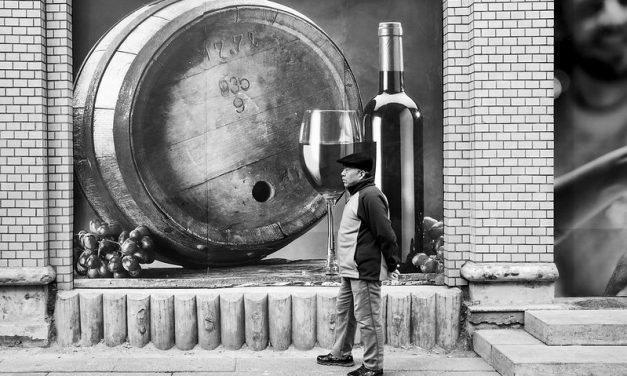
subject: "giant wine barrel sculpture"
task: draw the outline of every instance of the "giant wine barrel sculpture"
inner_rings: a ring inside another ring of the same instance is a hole
[[[256,261],[286,245],[314,225],[325,213],[324,201],[310,186],[299,167],[298,138],[302,114],[309,108],[362,109],[355,79],[343,55],[325,33],[306,17],[286,7],[268,1],[194,0],[162,0],[138,9],[114,26],[94,47],[85,61],[76,80],[74,101],[75,167],[78,182],[94,210],[105,220],[128,230],[140,224],[148,226],[157,239],[159,259],[188,267],[234,265]]]

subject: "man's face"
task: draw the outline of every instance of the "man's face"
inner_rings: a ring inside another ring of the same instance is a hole
[[[576,52],[580,58],[582,66],[591,74],[609,79],[627,76],[627,0],[562,0],[562,8],[566,24]]]
[[[344,167],[341,173],[342,180],[345,187],[348,187],[360,181],[365,174],[363,170],[351,167]]]

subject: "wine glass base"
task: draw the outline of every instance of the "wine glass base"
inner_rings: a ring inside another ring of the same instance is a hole
[[[332,265],[327,264],[324,268],[325,275],[330,276],[335,276],[339,275],[339,266],[338,268],[337,264],[330,264]]]

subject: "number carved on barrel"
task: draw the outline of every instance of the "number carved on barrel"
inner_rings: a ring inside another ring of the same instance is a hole
[[[212,52],[220,59],[224,60],[239,54],[242,50],[242,44],[245,39],[243,34],[237,34],[230,38],[215,40],[206,44],[205,49],[208,61],[211,61]],[[249,48],[254,48],[259,47],[259,43],[254,33],[249,31],[247,34]]]
[[[246,78],[239,78],[232,76],[227,79],[223,79],[218,82],[218,86],[220,91],[221,96],[228,97],[232,94],[236,96],[233,101],[233,106],[236,108],[236,112],[241,113],[245,110],[245,102],[241,97],[236,95],[241,91],[247,91],[250,87],[250,81]]]

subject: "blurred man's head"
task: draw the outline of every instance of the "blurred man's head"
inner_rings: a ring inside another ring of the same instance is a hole
[[[562,21],[565,30],[569,37],[577,59],[577,64],[581,65],[588,73],[598,78],[610,80],[627,77],[627,1],[623,0],[558,0],[557,5],[561,13]]]

